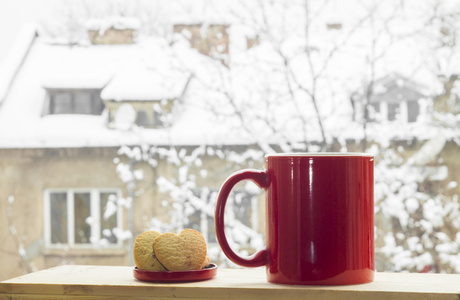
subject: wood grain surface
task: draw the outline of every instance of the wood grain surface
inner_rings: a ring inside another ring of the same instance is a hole
[[[375,281],[367,284],[343,286],[303,286],[285,285],[266,283],[265,269],[219,269],[215,278],[200,282],[178,283],[154,283],[138,281],[133,276],[133,271],[132,267],[114,266],[75,266],[67,265],[40,271],[4,281],[0,283],[0,299],[158,299],[299,299],[386,299],[445,299],[460,300],[460,274],[425,274],[403,273],[376,273]]]

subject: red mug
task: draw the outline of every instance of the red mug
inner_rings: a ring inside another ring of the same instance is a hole
[[[215,214],[215,223],[217,239],[225,255],[236,264],[246,267],[255,267],[266,266],[267,278],[268,282],[284,284],[309,285],[341,285],[367,283],[373,281],[374,273],[374,233],[373,172],[374,160],[372,155],[360,153],[304,153],[302,154],[274,154],[265,156],[265,170],[243,170],[235,173],[228,177],[219,192]],[[266,248],[247,258],[241,257],[232,250],[226,238],[224,228],[224,211],[228,196],[235,184],[243,180],[251,180],[266,191]]]

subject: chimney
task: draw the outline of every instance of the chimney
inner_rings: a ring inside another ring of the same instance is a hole
[[[97,45],[105,45],[128,44],[134,43],[140,26],[140,21],[135,18],[122,17],[118,16],[111,17],[107,17],[102,19],[91,19],[87,21],[86,26],[88,32],[88,36],[91,43]]]

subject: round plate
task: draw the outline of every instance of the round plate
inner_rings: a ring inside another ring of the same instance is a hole
[[[183,271],[152,271],[140,270],[136,267],[133,268],[133,272],[134,278],[142,281],[157,282],[187,282],[207,280],[212,278],[216,276],[217,272],[217,265],[213,264],[209,264],[208,266],[204,268],[199,270]]]

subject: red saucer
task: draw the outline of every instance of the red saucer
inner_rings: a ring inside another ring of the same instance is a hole
[[[136,267],[133,268],[133,272],[134,278],[142,281],[155,282],[187,282],[207,280],[212,278],[216,276],[217,272],[217,265],[213,264],[209,264],[208,266],[204,268],[199,270],[183,271],[150,271],[140,270]]]

